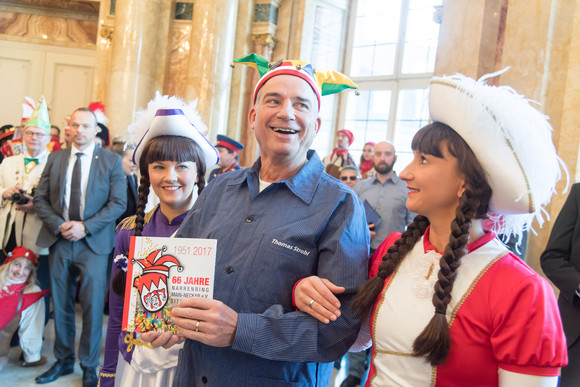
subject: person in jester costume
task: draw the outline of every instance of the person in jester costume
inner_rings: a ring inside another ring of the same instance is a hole
[[[150,313],[154,313],[159,311],[166,305],[169,298],[167,282],[170,268],[176,266],[178,271],[184,270],[175,256],[169,255],[161,255],[166,248],[156,250],[151,253],[144,259],[134,260],[134,264],[139,265],[142,269],[142,275],[134,279],[133,286],[138,289],[143,307]]]
[[[161,348],[153,349],[135,333],[122,330],[126,276],[131,236],[169,237],[175,234],[206,184],[205,178],[206,168],[215,165],[218,160],[218,152],[203,134],[207,129],[196,110],[196,100],[188,103],[176,97],[163,96],[158,93],[145,109],[137,112],[133,124],[137,138],[141,138],[135,150],[133,162],[139,167],[141,175],[136,214],[121,221],[117,229],[114,264],[111,271],[110,306],[104,362],[99,375],[100,386],[171,386],[175,372],[180,346],[167,349]],[[171,270],[179,270],[180,264],[174,257],[156,249],[143,259],[136,259],[134,264],[142,267],[143,275],[134,282],[141,295],[141,299],[144,305],[139,324],[155,330],[160,324],[171,325],[165,305],[170,297],[167,293],[167,276]],[[150,189],[159,197],[159,204],[145,214]]]
[[[344,74],[314,68],[311,64],[297,60],[269,61],[255,53],[234,61],[259,69],[261,77],[255,88],[248,120],[260,149],[260,156],[253,166],[219,175],[205,188],[175,237],[217,239],[215,284],[213,298],[192,297],[181,300],[172,311],[172,320],[178,328],[178,335],[160,334],[151,341],[153,346],[168,346],[186,336],[178,363],[174,386],[281,386],[329,386],[334,360],[341,357],[355,340],[360,323],[347,311],[355,291],[367,278],[369,235],[362,204],[354,191],[326,173],[319,157],[310,147],[321,126],[320,109],[323,95],[357,88]],[[339,297],[346,311],[335,324],[325,325],[295,309],[291,300],[292,287],[298,278],[323,273],[347,288]]]

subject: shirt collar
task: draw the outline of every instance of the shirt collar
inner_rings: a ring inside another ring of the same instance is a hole
[[[483,236],[474,241],[470,243],[466,246],[469,253],[477,249],[495,238],[495,234],[491,232],[486,232]],[[423,242],[424,248],[424,252],[430,251],[434,251],[440,254],[444,254],[438,251],[431,243],[429,239],[430,226],[429,225],[424,234]]]
[[[317,187],[319,179],[324,171],[324,166],[316,152],[310,149],[307,153],[307,161],[294,176],[271,184],[285,184],[290,190],[295,195],[307,204],[311,202]],[[252,167],[244,170],[244,173],[232,180],[232,185],[242,184],[246,180],[252,197],[253,198],[259,194],[259,173],[261,166],[261,158],[259,158]]]
[[[77,153],[81,152],[85,155],[88,156],[88,159],[92,159],[93,154],[95,150],[96,144],[95,146],[94,142],[91,144],[86,148],[82,151],[80,151],[73,143],[71,146],[71,156],[73,156]]]
[[[160,209],[159,203],[156,207],[155,212],[155,216],[158,217],[159,221],[164,224],[167,225],[181,225],[183,221],[188,214],[189,210],[182,214],[175,217],[170,223],[166,216],[162,213]]]
[[[40,155],[35,156],[29,155],[31,154],[27,151],[24,153],[24,157],[27,158],[34,158],[39,160],[39,162],[48,156],[49,153],[48,150],[44,150],[44,151],[39,154]]]
[[[396,172],[393,172],[393,174],[390,178],[385,181],[385,184],[391,181],[396,184],[400,181],[400,180],[397,175]],[[371,178],[373,183],[378,182],[380,185],[381,183],[377,176],[377,173],[375,173]]]

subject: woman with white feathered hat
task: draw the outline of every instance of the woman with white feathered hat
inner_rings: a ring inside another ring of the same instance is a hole
[[[124,219],[117,228],[115,259],[111,273],[110,312],[107,334],[104,363],[100,373],[100,386],[168,386],[172,383],[180,345],[168,349],[160,348],[152,349],[147,347],[144,342],[135,338],[133,333],[121,331],[127,261],[131,236],[150,236],[169,237],[175,233],[205,186],[205,171],[218,162],[218,152],[202,134],[207,130],[196,110],[196,102],[188,104],[176,97],[163,96],[158,93],[149,103],[147,109],[137,112],[133,125],[136,137],[141,139],[134,152],[134,163],[138,165],[141,175],[136,215]],[[159,205],[149,212],[145,213],[147,198],[151,188],[159,199]]]
[[[561,163],[551,139],[551,127],[545,117],[509,87],[494,87],[460,75],[450,77],[435,77],[430,84],[429,104],[432,123],[419,130],[412,140],[414,159],[398,176],[406,182],[409,193],[406,204],[409,210],[419,214],[403,234],[391,234],[375,252],[369,280],[359,290],[353,305],[359,311],[363,324],[359,337],[360,350],[372,344],[372,358],[367,386],[557,386],[560,367],[567,364],[566,344],[553,290],[547,281],[509,251],[493,234],[522,234],[535,218],[542,225],[544,208],[549,203],[561,174]],[[296,285],[295,302],[300,309],[326,322],[340,318],[340,310],[330,304],[338,302],[323,285],[336,293],[344,289],[311,276]],[[485,232],[481,221],[489,216],[493,232]]]

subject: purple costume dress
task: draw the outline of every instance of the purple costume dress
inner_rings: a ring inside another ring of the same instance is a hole
[[[109,305],[110,311],[107,330],[104,364],[101,369],[99,379],[100,386],[127,385],[143,386],[152,385],[170,385],[173,378],[178,352],[182,345],[172,347],[168,350],[161,348],[151,349],[146,347],[129,332],[121,331],[124,299],[118,296],[111,288],[109,294]],[[171,223],[161,212],[158,205],[153,210],[146,214],[142,236],[148,236],[169,237],[175,233],[186,216],[187,212],[173,219]],[[120,224],[117,229],[114,257],[121,255],[128,257],[130,244],[130,238],[134,235],[135,221],[135,216],[124,219]],[[119,270],[116,264],[112,265],[111,280]],[[117,363],[122,357],[125,362]]]

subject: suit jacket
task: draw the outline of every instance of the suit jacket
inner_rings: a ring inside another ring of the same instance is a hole
[[[0,239],[3,248],[8,240],[13,224],[15,224],[15,232],[16,244],[24,246],[31,250],[37,255],[44,254],[48,254],[48,249],[40,247],[36,245],[38,235],[42,227],[42,220],[38,217],[36,213],[26,213],[16,210],[16,205],[11,201],[2,199],[0,202]],[[33,188],[37,187],[43,170],[47,161],[48,151],[38,157],[39,163],[24,179],[24,155],[18,155],[6,158],[0,165],[0,197],[5,190],[18,184],[26,193],[30,194]]]
[[[91,250],[98,254],[108,254],[114,246],[115,230],[115,221],[126,209],[127,191],[126,181],[122,166],[121,157],[117,154],[99,147],[95,147],[87,186],[83,222],[88,234],[84,239]],[[49,154],[47,163],[40,180],[34,200],[35,209],[38,215],[43,221],[43,226],[37,240],[38,246],[51,247],[60,237],[59,227],[66,220],[62,217],[63,212],[67,166],[70,158],[71,148]]]
[[[580,282],[580,182],[573,185],[570,193],[554,224],[549,240],[540,260],[542,268],[547,277],[556,285],[560,291],[558,302],[568,344],[572,345],[580,335],[580,298],[575,294]]]
[[[127,202],[126,209],[122,215],[117,219],[116,223],[118,224],[125,218],[136,214],[138,199],[138,183],[139,185],[138,178],[134,175],[126,176],[127,188]]]

